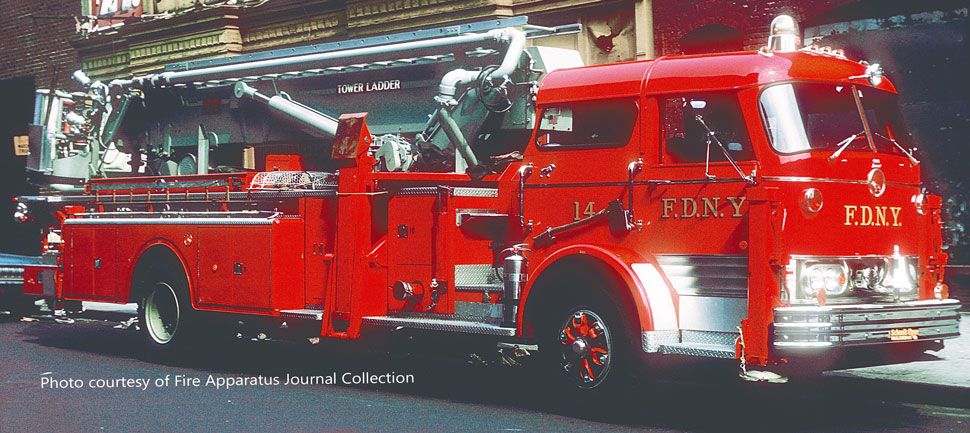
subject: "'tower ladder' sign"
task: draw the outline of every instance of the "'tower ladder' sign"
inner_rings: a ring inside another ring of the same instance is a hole
[[[337,85],[337,94],[363,93],[370,92],[393,90],[401,89],[401,80],[382,80],[384,81],[362,82]]]

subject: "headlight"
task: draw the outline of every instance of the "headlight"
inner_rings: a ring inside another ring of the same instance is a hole
[[[801,270],[800,286],[805,297],[811,297],[816,295],[818,291],[824,289],[827,296],[839,296],[845,293],[849,287],[848,282],[848,271],[847,266],[843,263],[829,263],[807,262]]]
[[[890,256],[815,257],[809,256],[793,257],[785,270],[785,286],[792,297],[791,304],[816,304],[823,305],[827,303],[847,304],[852,303],[881,303],[913,300],[917,298],[919,277],[920,273],[918,256],[903,256],[897,248]]]

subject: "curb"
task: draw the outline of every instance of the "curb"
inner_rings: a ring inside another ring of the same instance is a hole
[[[864,388],[877,395],[881,395],[884,399],[901,402],[970,409],[970,399],[968,395],[970,387],[927,383],[912,382],[881,378],[860,377],[844,373],[829,373],[825,375],[826,380],[841,382],[847,387],[858,389]]]

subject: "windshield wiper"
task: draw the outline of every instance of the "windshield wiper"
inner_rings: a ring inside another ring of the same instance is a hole
[[[830,156],[828,160],[833,160],[839,156],[854,140],[865,133],[865,130],[864,130],[850,136],[838,143],[838,147],[837,151]]]
[[[735,169],[741,178],[750,184],[755,184],[756,182],[753,176],[749,175],[745,175],[731,155],[717,137],[715,132],[710,128],[708,126],[701,115],[697,114],[695,118],[707,132],[707,145],[708,145],[706,162],[705,167],[705,176],[709,179],[714,179],[714,176],[710,174],[709,170],[710,152],[710,145],[712,141],[720,148],[723,154]]]
[[[892,143],[910,159],[913,166],[920,163],[912,154],[912,153],[908,151],[904,148],[894,139],[889,137],[883,136],[879,133],[873,132],[873,135],[884,139]]]

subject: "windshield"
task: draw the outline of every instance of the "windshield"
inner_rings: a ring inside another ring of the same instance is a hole
[[[856,91],[863,107],[872,137],[872,142],[877,152],[898,154],[902,153],[895,143],[904,148],[908,148],[908,140],[904,130],[894,94],[870,88],[858,88],[846,85],[797,83],[771,86],[764,90],[760,98],[760,105],[764,116],[769,139],[775,150],[785,154],[816,150],[835,152],[844,147],[846,151],[870,149],[864,126],[852,92]]]

